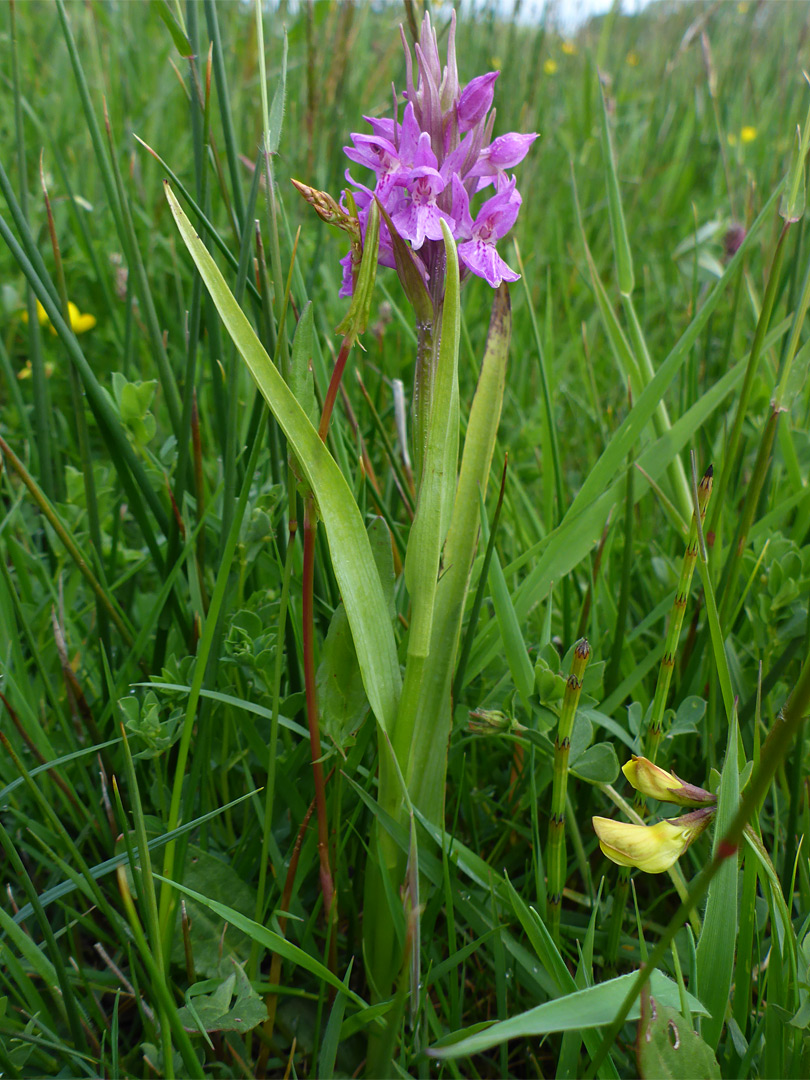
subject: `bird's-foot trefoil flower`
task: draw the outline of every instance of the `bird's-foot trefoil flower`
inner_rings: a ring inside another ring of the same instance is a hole
[[[75,335],[81,334],[93,329],[97,323],[96,317],[91,314],[81,312],[75,303],[68,301],[68,314],[70,326]],[[52,334],[56,335],[56,331],[51,323],[44,306],[37,300],[37,312],[39,324],[43,326],[48,326]],[[26,310],[22,314],[23,323],[28,321],[28,314]]]
[[[603,852],[609,859],[620,866],[635,867],[649,873],[661,873],[670,869],[691,844],[700,836],[714,816],[715,810],[703,807],[674,819],[665,819],[654,825],[638,825],[600,817],[593,817],[593,824]]]
[[[644,757],[634,755],[621,769],[631,785],[642,794],[648,797],[686,807],[700,807],[713,806],[717,801],[715,795],[700,787],[684,781],[674,773],[665,770]]]

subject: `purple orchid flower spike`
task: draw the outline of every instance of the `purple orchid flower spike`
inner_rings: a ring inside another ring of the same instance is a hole
[[[416,67],[402,31],[406,62],[405,108],[401,119],[395,90],[393,114],[382,118],[366,117],[372,134],[353,134],[345,155],[353,162],[369,169],[375,179],[367,189],[346,175],[355,188],[360,231],[364,235],[372,198],[376,197],[394,229],[407,244],[437,312],[443,298],[445,256],[441,222],[445,221],[458,245],[462,280],[473,275],[483,278],[493,287],[519,277],[497,253],[496,244],[513,226],[522,202],[511,171],[524,159],[537,134],[506,133],[492,139],[495,114],[492,108],[498,71],[477,76],[464,86],[459,81],[455,48],[455,13],[450,18],[446,64],[442,67],[436,31],[425,13],[416,50]],[[391,235],[383,222],[380,235],[379,263],[387,266],[395,265]],[[341,295],[351,294],[353,274],[353,260],[344,258]],[[470,205],[479,192],[492,185],[496,193],[475,208]]]

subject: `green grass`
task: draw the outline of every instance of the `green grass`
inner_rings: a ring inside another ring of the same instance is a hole
[[[395,273],[381,270],[362,349],[355,347],[335,408],[326,448],[296,466],[189,255],[164,194],[165,177],[264,347],[311,416],[318,417],[340,347],[339,259],[347,250],[294,192],[290,177],[339,195],[349,134],[390,106],[390,84],[404,85],[399,5],[283,4],[263,11],[264,57],[252,4],[51,4],[32,0],[0,14],[0,188],[0,740],[0,1072],[8,1076],[348,1076],[362,1072],[370,1044],[395,1075],[465,1077],[696,1075],[805,1077],[810,1071],[807,675],[810,650],[810,417],[806,310],[810,287],[803,199],[780,184],[800,177],[795,128],[806,132],[810,91],[801,73],[808,4],[653,5],[640,16],[605,15],[565,40],[553,26],[513,21],[494,4],[459,13],[457,48],[462,82],[497,66],[497,130],[542,133],[517,172],[524,207],[502,255],[524,275],[511,290],[513,339],[486,501],[466,506],[467,533],[484,518],[462,626],[442,824],[415,798],[402,813],[397,777],[376,779],[389,751],[370,711],[345,621],[371,617],[351,589],[360,542],[329,554],[352,493],[359,537],[377,514],[363,558],[380,573],[389,646],[357,645],[379,717],[395,698],[414,612],[401,574],[414,508],[398,447],[392,379],[411,391],[417,341]],[[633,814],[633,793],[616,767],[642,748],[686,541],[695,480],[713,463],[715,484],[680,634],[656,763],[720,795],[717,819],[667,875],[621,874],[601,853],[590,818]],[[304,687],[304,478],[332,487],[314,546],[314,643],[334,910],[326,916]],[[591,650],[568,753],[564,844],[548,850],[556,726],[575,641],[586,636]],[[487,341],[492,291],[476,278],[462,288],[458,367],[462,440]],[[392,990],[371,986],[363,945],[372,894],[388,914],[384,934],[403,973]],[[666,1045],[633,973],[653,958],[652,997],[681,1015],[683,1054]],[[549,908],[549,857],[562,854],[564,887],[559,917]],[[723,250],[732,223],[750,230],[738,254]],[[73,334],[66,301],[97,323]],[[271,145],[272,201],[260,147]],[[636,1061],[636,1036],[655,1049]],[[38,324],[36,298],[55,327]]]

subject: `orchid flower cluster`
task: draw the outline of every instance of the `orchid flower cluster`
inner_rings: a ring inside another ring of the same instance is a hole
[[[441,68],[436,33],[426,12],[416,50],[418,81],[414,88],[412,57],[401,29],[407,72],[406,105],[400,122],[396,90],[392,118],[366,118],[372,134],[351,134],[352,145],[344,148],[350,160],[371,170],[376,178],[373,190],[355,180],[348,169],[345,177],[356,189],[353,193],[363,241],[371,203],[376,198],[384,212],[380,230],[379,265],[397,267],[389,224],[409,244],[415,265],[436,307],[442,297],[445,257],[441,223],[444,219],[458,245],[461,279],[471,273],[485,279],[492,287],[520,278],[497,253],[496,243],[513,227],[522,201],[514,177],[507,174],[523,159],[537,134],[508,133],[492,139],[495,111],[491,109],[498,71],[478,76],[461,89],[455,56],[455,12],[450,21],[446,66]],[[343,260],[342,296],[353,295],[359,263],[359,245],[355,244]],[[494,186],[494,192],[474,213],[471,204],[476,194]]]
[[[676,774],[666,771],[644,757],[633,756],[623,767],[623,773],[633,787],[647,797],[695,809],[674,819],[664,819],[653,825],[631,824],[601,817],[593,817],[593,824],[603,852],[610,860],[621,866],[636,867],[649,873],[659,873],[667,871],[708,826],[716,812],[716,796],[702,788],[682,780]]]

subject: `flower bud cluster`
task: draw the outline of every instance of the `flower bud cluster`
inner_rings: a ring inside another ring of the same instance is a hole
[[[376,178],[373,190],[355,181],[348,169],[345,176],[356,189],[354,195],[363,236],[371,202],[376,197],[398,235],[409,242],[416,266],[435,305],[441,298],[444,274],[444,249],[441,223],[444,219],[457,243],[462,278],[471,273],[484,278],[493,288],[519,277],[498,254],[495,244],[513,227],[522,201],[514,177],[507,174],[523,159],[537,135],[511,133],[492,138],[495,114],[491,107],[498,71],[479,76],[462,88],[459,82],[455,51],[455,13],[450,21],[446,64],[442,69],[436,35],[426,12],[416,50],[419,77],[414,87],[412,56],[403,36],[406,60],[405,108],[401,120],[395,92],[393,118],[367,118],[372,134],[351,134],[352,145],[344,148],[350,160],[371,170]],[[352,250],[341,262],[344,269],[341,296],[353,294],[357,254]],[[395,268],[394,248],[388,226],[381,225],[379,264]],[[495,192],[474,211],[472,203],[477,194],[492,186]]]

